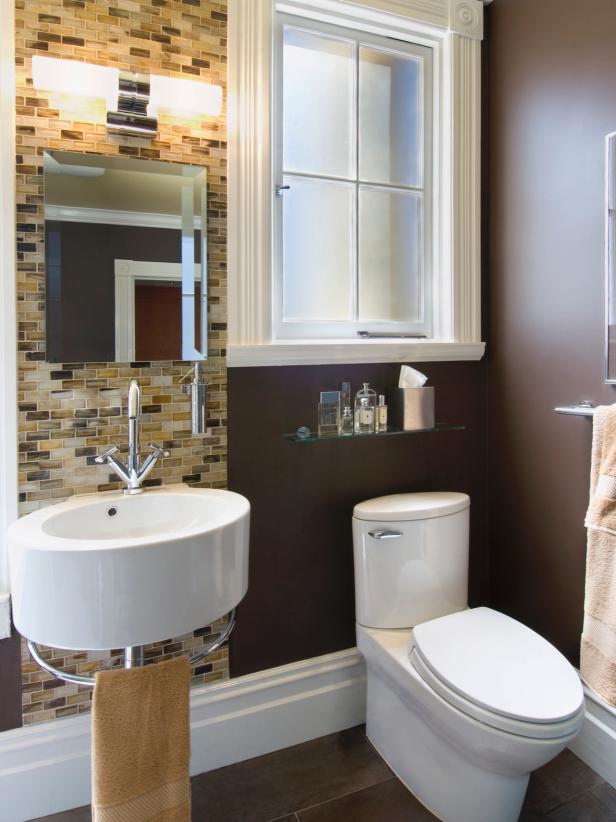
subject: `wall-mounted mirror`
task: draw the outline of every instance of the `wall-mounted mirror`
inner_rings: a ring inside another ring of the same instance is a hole
[[[605,382],[610,383],[616,383],[616,237],[616,132],[606,136],[606,252],[606,326],[605,330],[606,358],[606,373]]]
[[[206,171],[201,167],[171,163],[59,151],[44,152],[46,295],[46,354],[48,362],[119,362],[165,360],[201,360],[207,358]]]

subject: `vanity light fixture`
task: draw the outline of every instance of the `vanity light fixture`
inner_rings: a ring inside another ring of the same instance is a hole
[[[158,130],[158,118],[148,115],[148,106],[150,99],[150,79],[149,75],[121,71],[119,77],[119,86],[114,110],[107,112],[107,127],[110,132],[121,133],[137,136],[154,137]]]
[[[119,69],[111,67],[35,55],[32,59],[32,75],[34,87],[56,93],[88,98],[104,99],[108,111],[117,105],[119,82]]]
[[[110,131],[138,136],[153,137],[157,134],[159,112],[185,118],[220,115],[222,107],[222,87],[197,81],[122,71],[114,67],[93,65],[88,63],[34,55],[32,59],[33,87],[57,93],[77,97],[104,100],[107,126]]]
[[[222,88],[219,86],[181,78],[175,78],[152,75],[150,79],[150,99],[148,110],[150,116],[158,117],[160,110],[180,117],[191,118],[202,115],[218,116],[222,108]]]

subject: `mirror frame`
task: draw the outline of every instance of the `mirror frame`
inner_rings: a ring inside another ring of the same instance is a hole
[[[208,346],[207,227],[207,167],[203,166],[140,158],[128,158],[111,155],[51,149],[45,149],[43,156],[48,156],[57,162],[72,162],[77,165],[94,166],[106,163],[108,167],[116,167],[125,170],[136,170],[135,163],[140,162],[148,165],[141,170],[151,172],[164,167],[164,173],[173,175],[173,168],[188,168],[195,173],[184,176],[181,191],[180,242],[181,293],[181,348],[178,359],[185,361],[205,361],[208,357]],[[195,316],[197,293],[197,283],[200,278],[200,338],[197,339]],[[45,300],[47,317],[50,288],[48,266],[48,250],[45,246],[46,291]],[[196,241],[195,231],[196,219],[200,228],[200,264],[196,264]],[[118,331],[116,327],[116,352],[114,362],[126,362],[117,358],[117,339]],[[44,201],[46,210],[45,181],[44,174]],[[44,222],[50,219],[45,211]],[[72,207],[65,206],[68,212]]]

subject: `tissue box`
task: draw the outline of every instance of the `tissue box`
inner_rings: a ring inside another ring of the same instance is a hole
[[[434,428],[435,423],[434,402],[434,387],[419,387],[417,388],[393,388],[386,391],[388,407],[388,424],[392,428],[409,431]]]

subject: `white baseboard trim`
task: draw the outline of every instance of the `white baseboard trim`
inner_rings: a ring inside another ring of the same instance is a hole
[[[616,788],[616,708],[609,705],[590,689],[584,685],[586,712],[584,723],[580,733],[569,746],[574,753],[611,785]]]
[[[354,648],[340,652],[193,689],[191,693],[191,776],[303,742],[365,722],[366,674],[363,656]],[[91,717],[87,716],[68,718],[0,733],[0,822],[20,822],[90,803]]]
[[[10,602],[10,594],[0,591],[0,639],[9,638],[11,635],[11,625]]]

